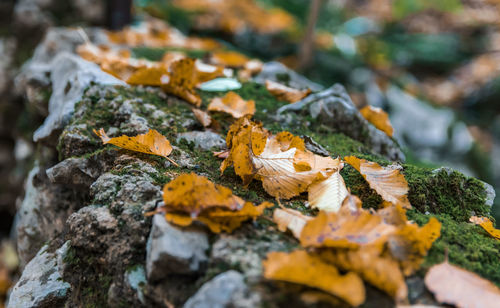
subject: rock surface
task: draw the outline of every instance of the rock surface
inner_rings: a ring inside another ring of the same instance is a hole
[[[183,139],[189,142],[193,142],[195,146],[199,149],[205,150],[209,150],[213,148],[220,150],[226,147],[226,143],[224,138],[222,138],[219,134],[209,131],[194,131],[190,132],[181,133],[177,135],[177,140],[179,141]]]
[[[8,308],[29,307],[37,308],[46,307],[63,307],[71,289],[71,285],[62,279],[62,270],[64,258],[70,245],[67,241],[64,245],[55,252],[47,252],[47,246],[44,246],[25,268],[21,277],[11,292],[7,306]]]
[[[170,274],[189,274],[196,273],[202,270],[206,264],[208,258],[206,252],[209,247],[208,238],[207,234],[204,230],[193,227],[189,228],[182,228],[174,226],[166,221],[163,215],[154,215],[151,230],[146,250],[146,268],[148,280],[155,281],[166,278]]]

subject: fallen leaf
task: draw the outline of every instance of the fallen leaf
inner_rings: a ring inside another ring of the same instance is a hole
[[[344,160],[356,169],[366,180],[371,188],[375,190],[383,199],[396,205],[399,204],[406,208],[411,208],[411,205],[408,199],[407,194],[409,189],[408,184],[403,174],[401,174],[399,170],[386,167],[381,167],[379,164],[362,159],[357,158],[353,156],[344,157]]]
[[[380,216],[374,215],[364,210],[362,210],[353,215],[347,212],[332,213],[320,212],[317,217],[307,222],[301,233],[300,241],[302,246],[307,247],[357,248],[368,245],[382,247],[387,241],[388,237],[396,232],[396,227],[385,223]]]
[[[272,252],[268,254],[266,260],[263,261],[264,273],[264,277],[267,279],[290,282],[304,285],[322,290],[338,297],[342,299],[353,306],[357,306],[361,304],[365,301],[365,289],[362,281],[355,273],[348,273],[342,276],[335,267],[325,262],[317,256],[309,254],[305,251],[301,250],[297,250],[290,253],[280,252]]]
[[[183,174],[165,185],[163,189],[163,198],[167,211],[186,213],[194,218],[202,211],[210,208],[223,208],[231,210],[239,210],[244,206],[245,202],[239,197],[233,195],[231,190],[221,185],[215,184],[205,177],[192,173],[189,174]]]
[[[338,212],[341,207],[344,200],[347,197],[348,193],[345,183],[338,170],[327,177],[310,185],[308,189],[308,201],[309,205],[320,210],[328,212]]]
[[[493,224],[488,218],[484,217],[482,217],[472,216],[469,221],[479,225],[489,234],[494,238],[499,239],[500,241],[500,230],[495,228],[494,228]]]
[[[216,78],[212,80],[210,80],[199,85],[198,88],[201,90],[211,92],[223,92],[233,90],[237,90],[241,88],[242,87],[241,83],[237,80],[232,78]]]
[[[391,205],[377,210],[376,215],[381,216],[385,223],[393,225],[399,227],[405,226],[408,222],[406,215],[406,210],[400,205],[393,205],[392,203],[388,203]]]
[[[253,115],[255,112],[255,104],[253,100],[246,101],[242,99],[239,95],[232,91],[227,93],[224,97],[220,98],[220,97],[213,98],[207,108],[210,111],[218,111],[227,113],[231,115],[237,119],[242,117],[246,115]]]
[[[394,234],[390,235],[388,242],[388,247],[393,257],[398,261],[399,261],[405,275],[408,276],[414,273],[420,266],[435,240],[440,237],[441,223],[436,218],[431,217],[426,225],[420,227],[415,223],[408,223],[398,229]]]
[[[241,68],[245,66],[245,65],[250,59],[244,55],[238,52],[234,51],[216,51],[211,54],[210,58],[210,62],[216,65],[221,65],[227,67],[237,68]]]
[[[130,76],[126,81],[128,84],[135,85],[158,86],[162,84],[161,80],[163,76],[168,76],[168,67],[160,66],[153,66],[151,67],[145,67],[139,68],[133,72]]]
[[[301,90],[291,88],[276,82],[270,80],[266,80],[265,84],[268,91],[279,100],[284,101],[288,101],[286,102],[292,103],[296,102],[302,99],[311,93],[311,89]]]
[[[378,129],[386,133],[390,137],[392,137],[394,131],[389,119],[388,114],[380,108],[367,105],[360,110],[360,112],[365,119],[372,124]]]
[[[245,64],[244,68],[239,70],[238,73],[238,78],[243,81],[248,81],[253,76],[257,74],[262,71],[263,63],[259,60],[254,59],[249,61]]]
[[[300,235],[304,226],[305,226],[306,222],[312,219],[312,217],[304,215],[300,212],[292,209],[286,208],[278,209],[280,208],[274,210],[273,215],[273,221],[278,225],[278,229],[282,232],[285,232],[287,229],[291,231],[295,238],[300,239]]]
[[[353,272],[358,274],[365,280],[374,286],[384,291],[395,299],[399,303],[403,303],[407,302],[408,289],[398,263],[389,256],[381,256],[379,248],[369,247],[364,247],[356,250],[342,249],[324,249],[320,251],[320,257],[327,262],[332,264],[345,271]]]
[[[201,105],[201,99],[195,90],[197,85],[217,77],[223,76],[223,70],[222,68],[204,64],[197,60],[189,58],[183,58],[172,63],[169,68],[169,74],[161,76],[161,86],[164,91],[168,93],[173,94],[182,98],[188,102],[198,107]]]
[[[200,109],[195,108],[191,108],[192,111],[199,123],[203,125],[203,127],[209,127],[212,123],[212,119],[210,115],[206,112]]]
[[[225,151],[217,151],[213,152],[213,155],[216,157],[220,158],[225,159],[229,156],[229,151],[227,150],[223,150]]]
[[[109,138],[102,127],[99,131],[93,130],[96,135],[101,138],[103,144],[112,144],[121,148],[138,152],[161,156],[167,159],[175,165],[178,165],[167,156],[172,152],[172,147],[169,141],[162,135],[158,131],[150,129],[146,134],[142,134],[132,137],[124,135],[119,137]]]
[[[342,212],[342,210],[352,214],[354,214],[358,212],[362,209],[362,201],[356,196],[348,192],[348,193],[343,202],[340,209]]]
[[[459,307],[478,307],[476,308],[498,307],[500,300],[500,289],[493,283],[471,272],[453,265],[446,262],[432,266],[427,273],[424,280],[426,286],[434,295],[437,300],[441,303],[452,305]]]

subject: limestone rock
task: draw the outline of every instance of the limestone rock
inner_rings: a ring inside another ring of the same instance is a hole
[[[162,215],[155,215],[153,218],[152,229],[148,241],[146,251],[146,266],[147,276],[150,281],[155,281],[163,279],[169,274],[190,274],[198,272],[202,269],[207,260],[206,250],[209,248],[208,237],[205,231],[195,227],[181,228],[168,223]]]
[[[206,283],[185,303],[184,308],[215,308],[238,307],[238,298],[247,291],[247,287],[244,281],[244,276],[240,273],[231,269],[230,271],[225,272],[218,275]]]
[[[261,84],[265,84],[265,80],[269,80],[281,83],[285,83],[289,86],[293,88],[301,89],[305,88],[309,88],[313,91],[319,91],[323,89],[323,86],[313,82],[303,76],[288,68],[284,65],[278,62],[271,61],[264,64],[262,70],[258,75],[254,77],[254,81]]]
[[[14,287],[11,292],[7,306],[8,308],[27,307],[63,307],[71,288],[70,284],[62,280],[62,270],[64,257],[71,243],[67,242],[55,252],[47,252],[47,246],[42,247],[35,257],[26,266],[19,281]]]
[[[207,150],[214,148],[218,149],[222,149],[226,147],[226,143],[224,139],[219,134],[209,131],[193,131],[189,132],[181,133],[177,135],[177,142],[179,142],[182,138],[189,142],[193,142],[198,149]]]

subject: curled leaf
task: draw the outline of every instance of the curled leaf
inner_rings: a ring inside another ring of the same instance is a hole
[[[380,108],[367,105],[360,110],[360,112],[365,119],[372,124],[378,129],[386,133],[390,137],[392,137],[394,131],[392,126],[389,120],[388,114]]]
[[[199,123],[203,125],[203,127],[209,127],[212,123],[212,119],[208,113],[200,109],[196,108],[191,108],[192,111]]]
[[[167,67],[161,66],[152,66],[148,67],[143,67],[139,68],[133,73],[130,76],[126,81],[128,84],[135,85],[159,86],[162,84],[161,80],[163,76],[168,76],[168,71]]]
[[[494,238],[500,240],[500,230],[495,228],[494,227],[492,221],[485,217],[482,217],[472,216],[469,221],[479,225],[489,234]]]
[[[249,58],[242,54],[238,52],[232,51],[218,51],[211,54],[210,60],[212,64],[235,68],[239,68],[244,67],[249,60]]]
[[[309,254],[301,249],[290,253],[278,252],[272,252],[267,255],[267,259],[263,261],[264,273],[264,277],[268,279],[297,283],[322,290],[338,297],[342,299],[353,306],[357,306],[361,304],[365,301],[365,289],[362,281],[355,273],[348,273],[342,276],[334,266],[326,263],[317,256]]]
[[[311,93],[311,89],[302,90],[294,89],[270,80],[266,80],[266,89],[274,96],[279,100],[284,101],[291,103],[297,102],[305,97]]]
[[[366,180],[371,188],[375,190],[383,199],[396,205],[399,204],[405,208],[411,208],[411,205],[408,199],[407,194],[409,189],[408,184],[403,174],[401,174],[399,170],[386,167],[381,167],[379,164],[362,159],[357,158],[353,156],[344,157],[344,160],[356,169]]]
[[[295,238],[300,239],[300,235],[304,226],[308,221],[312,219],[312,217],[303,215],[301,212],[292,209],[286,208],[278,209],[280,208],[274,210],[273,215],[273,221],[278,225],[278,229],[282,232],[285,232],[287,229],[291,231]]]
[[[446,260],[445,262],[432,266],[427,273],[424,280],[427,288],[433,293],[437,300],[441,303],[452,305],[459,307],[497,307],[500,302],[500,289],[490,281],[482,278],[476,274],[448,263]]]
[[[168,140],[156,130],[149,130],[147,134],[142,134],[132,137],[123,135],[119,137],[109,138],[102,127],[98,132],[94,128],[94,133],[101,139],[104,144],[112,144],[121,148],[138,152],[161,156],[166,158],[176,165],[178,165],[167,157],[172,151],[172,146]]]
[[[344,200],[347,197],[348,193],[345,183],[339,171],[336,171],[323,180],[316,182],[310,185],[308,189],[308,201],[311,206],[327,212],[335,212],[339,211]]]
[[[235,118],[240,118],[246,115],[253,115],[255,112],[255,104],[253,100],[246,101],[242,99],[239,95],[231,91],[221,98],[217,97],[212,99],[207,109],[210,111],[218,111],[227,113],[231,115]]]

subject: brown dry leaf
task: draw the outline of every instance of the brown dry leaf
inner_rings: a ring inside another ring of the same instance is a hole
[[[237,119],[242,117],[246,115],[253,115],[255,112],[255,102],[252,100],[245,101],[236,93],[231,91],[227,93],[224,97],[217,97],[212,99],[207,109],[210,111],[216,111],[228,113]]]
[[[167,157],[172,151],[172,147],[169,141],[162,135],[158,131],[150,129],[146,134],[142,134],[132,137],[124,135],[119,137],[109,138],[102,127],[99,131],[93,130],[96,135],[101,138],[103,144],[112,144],[121,148],[138,152],[160,156],[164,157],[177,166],[177,164]]]
[[[302,99],[311,93],[311,89],[301,90],[291,88],[276,82],[270,80],[266,80],[266,89],[274,96],[279,100],[284,101],[288,101],[286,102],[292,103],[296,102]]]
[[[411,205],[408,199],[407,194],[409,189],[408,184],[403,174],[401,174],[399,170],[386,167],[381,167],[379,164],[362,159],[357,158],[353,156],[344,157],[344,160],[356,169],[366,180],[371,188],[375,190],[383,199],[396,205],[399,204],[405,208],[411,208]]]
[[[197,94],[195,89],[197,85],[218,77],[223,76],[223,70],[221,67],[217,67],[201,63],[200,61],[190,58],[183,58],[172,63],[168,70],[170,74],[161,76],[161,86],[164,91],[168,93],[173,94],[182,98],[188,102],[198,107],[201,105],[201,97]]]
[[[394,205],[391,203],[389,203],[390,205],[377,210],[376,215],[381,216],[385,223],[393,225],[398,227],[402,227],[406,225],[408,222],[406,215],[406,210],[400,205]]]
[[[245,65],[250,59],[244,55],[238,52],[234,51],[217,51],[212,53],[210,58],[210,62],[216,65],[219,65],[227,67],[237,68],[241,68],[245,66]]]
[[[278,225],[278,229],[282,232],[285,232],[287,229],[291,231],[294,236],[298,239],[300,239],[300,235],[304,226],[308,221],[312,219],[312,217],[304,215],[300,212],[296,210],[286,208],[278,209],[280,208],[274,210],[273,215],[273,221]]]
[[[336,171],[325,178],[321,176],[322,179],[310,185],[308,189],[308,202],[311,207],[327,212],[338,212],[340,209],[345,198],[347,197],[348,193],[345,183],[339,171]]]
[[[368,245],[382,247],[387,241],[388,237],[396,232],[396,227],[385,223],[380,216],[374,215],[364,210],[360,210],[354,215],[348,212],[328,213],[322,211],[313,219],[307,222],[302,231],[300,241],[302,246],[307,247],[321,247],[344,248],[357,248]]]
[[[183,174],[165,185],[163,189],[163,198],[167,211],[186,213],[192,217],[196,217],[202,211],[211,208],[224,208],[230,210],[239,210],[244,206],[245,202],[240,198],[232,194],[230,189],[220,185],[215,184],[205,177],[193,173],[188,174]]]
[[[427,273],[425,277],[425,285],[434,295],[439,302],[445,304],[454,305],[458,307],[475,307],[479,308],[498,307],[500,300],[500,289],[493,283],[471,272],[453,265],[446,262],[432,266]]]
[[[426,225],[420,227],[415,223],[406,223],[403,227],[399,227],[397,231],[389,237],[388,246],[392,256],[398,261],[399,261],[405,275],[408,276],[414,273],[420,266],[435,240],[440,237],[441,223],[436,218],[432,217]]]
[[[489,234],[494,238],[500,240],[500,230],[495,228],[492,223],[488,218],[484,217],[482,217],[472,216],[469,221],[479,225]]]
[[[403,275],[397,262],[388,256],[381,256],[379,249],[372,247],[364,247],[356,250],[340,249],[333,250],[331,249],[323,249],[320,253],[321,258],[330,263],[345,271],[351,271],[357,273],[365,280],[374,286],[384,291],[395,299],[399,303],[403,303],[407,302],[408,289]]]
[[[150,67],[145,67],[139,68],[133,72],[130,76],[126,81],[128,84],[135,85],[157,86],[161,86],[162,82],[162,76],[168,76],[168,67],[164,66],[152,66]]]
[[[360,110],[360,112],[365,119],[372,124],[378,129],[386,133],[390,137],[392,137],[394,131],[392,126],[389,120],[388,114],[380,108],[367,105]]]
[[[338,270],[333,266],[324,262],[322,259],[315,255],[309,254],[305,251],[301,250],[297,250],[290,253],[280,252],[272,252],[267,255],[267,259],[263,261],[264,273],[264,277],[268,279],[295,283],[304,285],[322,290],[338,297],[342,299],[351,305],[356,306],[362,304],[365,300],[365,289],[362,280],[355,273],[348,273],[344,275],[339,274]]]
[[[186,213],[172,212],[167,212],[165,215],[166,220],[175,224],[182,226],[189,226],[196,220],[201,222],[207,226],[212,232],[217,233],[225,232],[230,233],[239,227],[240,227],[243,222],[250,219],[255,219],[259,216],[261,216],[265,209],[273,206],[273,204],[268,202],[264,202],[258,206],[254,206],[251,202],[246,202],[241,210],[233,211],[221,208],[216,208],[204,210],[195,218],[193,218]]]
[[[209,127],[212,123],[212,119],[210,115],[206,112],[200,109],[194,108],[191,109],[195,117],[198,121],[199,123],[203,125],[203,127]]]
[[[322,170],[340,170],[343,168],[343,164],[339,158],[333,159],[330,157],[326,157],[315,154],[309,151],[302,151],[298,150],[294,158],[294,164],[296,171]]]
[[[340,211],[344,211],[353,214],[357,213],[358,212],[362,209],[362,201],[356,196],[350,193],[350,190],[342,203]]]
[[[238,73],[238,78],[243,81],[247,81],[248,80],[253,76],[257,74],[262,70],[263,64],[260,60],[254,59],[249,61],[245,64],[244,68],[239,70]]]

